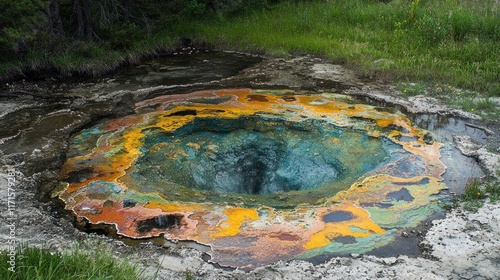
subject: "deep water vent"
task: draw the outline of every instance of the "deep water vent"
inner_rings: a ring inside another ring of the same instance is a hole
[[[334,184],[339,178],[357,177],[378,165],[388,155],[382,142],[371,139],[362,133],[348,131],[322,121],[287,121],[274,117],[245,116],[233,119],[217,118],[197,119],[172,133],[166,133],[158,129],[145,131],[145,143],[142,156],[138,158],[135,172],[131,175],[143,185],[158,184],[148,179],[162,180],[165,185],[169,183],[183,185],[189,188],[214,192],[258,195],[305,190],[309,190]],[[345,164],[355,165],[347,160],[353,148],[358,150],[366,149],[372,152],[371,156],[361,158],[357,168],[346,168]],[[329,141],[333,137],[355,143],[358,147],[347,146],[340,142],[336,144]],[[163,156],[175,154],[175,158]]]

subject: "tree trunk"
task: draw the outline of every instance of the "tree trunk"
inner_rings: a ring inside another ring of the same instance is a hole
[[[89,4],[90,0],[74,0],[74,12],[76,16],[77,24],[77,31],[76,36],[80,39],[86,38],[90,40],[94,39],[95,36],[94,31],[92,19],[90,12]]]
[[[49,31],[51,35],[64,36],[65,34],[62,21],[60,14],[59,5],[57,0],[52,0],[48,6],[47,5],[46,11],[49,22]]]
[[[85,23],[86,35],[88,40],[92,40],[94,37],[94,32],[92,24],[92,20],[89,8],[89,4],[90,0],[88,1],[83,0],[83,16],[84,14]]]

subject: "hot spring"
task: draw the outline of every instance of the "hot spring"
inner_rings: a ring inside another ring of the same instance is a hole
[[[66,208],[91,223],[115,225],[118,234],[136,239],[160,236],[173,240],[189,240],[210,246],[211,261],[223,266],[242,267],[255,267],[283,260],[311,258],[326,254],[363,253],[390,244],[402,228],[414,227],[438,210],[435,195],[445,188],[441,176],[446,171],[439,152],[441,144],[433,140],[432,133],[414,126],[408,118],[399,112],[357,103],[345,96],[326,93],[320,94],[287,90],[225,89],[193,92],[188,94],[162,96],[137,103],[134,114],[104,122],[81,131],[74,136],[60,175],[66,186],[58,195],[66,204]]]

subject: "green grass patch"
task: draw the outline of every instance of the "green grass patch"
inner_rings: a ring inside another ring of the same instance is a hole
[[[462,196],[462,200],[464,203],[464,209],[468,210],[469,211],[476,212],[478,208],[482,206],[483,204],[483,199],[486,197],[484,192],[482,191],[481,187],[481,183],[479,179],[475,178],[471,178],[466,185],[464,194]]]
[[[58,50],[50,51],[46,51],[34,48],[29,51],[23,56],[18,57],[14,59],[5,61],[0,63],[0,79],[7,79],[13,76],[18,76],[24,73],[37,72],[43,70],[55,70],[63,75],[68,76],[75,74],[79,75],[96,77],[112,71],[121,65],[129,63],[137,63],[146,57],[150,57],[166,51],[174,49],[176,45],[180,45],[172,37],[164,32],[160,32],[149,38],[132,42],[127,49],[114,49],[112,42],[100,41],[78,41],[64,40],[60,42]]]
[[[500,181],[494,179],[484,182],[477,178],[470,178],[467,183],[463,194],[459,196],[453,197],[448,200],[441,200],[439,204],[441,208],[449,211],[455,208],[462,206],[466,211],[476,212],[484,203],[487,199],[491,203],[495,203],[500,201]],[[500,168],[499,170],[496,172],[500,172]]]
[[[453,84],[456,87],[482,92],[484,96],[500,96],[500,60],[498,56],[500,52],[500,7],[495,1],[458,1],[444,0],[438,1],[398,0],[388,1],[352,0],[338,0],[336,1],[286,1],[275,6],[271,9],[254,11],[238,17],[181,23],[177,27],[178,34],[190,34],[199,40],[210,43],[221,48],[229,48],[252,51],[258,50],[275,55],[282,55],[292,53],[307,53],[326,57],[336,62],[348,64],[362,73],[367,72],[381,78],[390,78],[394,80],[410,80]],[[391,63],[376,63],[382,59]]]
[[[483,205],[486,198],[488,198],[491,203],[497,202],[500,198],[500,183],[497,179],[486,183],[482,183],[479,179],[475,178],[471,178],[466,185],[464,194],[462,195],[460,200],[464,203],[463,205],[464,209],[474,212]]]
[[[80,41],[67,37],[56,38],[50,45],[42,38],[35,40],[30,51],[15,58],[0,57],[0,79],[31,70],[51,68],[63,73],[73,73],[96,75],[109,71],[124,63],[137,62],[142,58],[181,46],[182,38],[190,38],[194,45],[207,45],[225,49],[261,52],[277,56],[286,56],[290,54],[309,54],[324,57],[335,63],[344,64],[363,75],[385,81],[414,82],[428,85],[445,84],[457,89],[469,90],[474,96],[456,98],[450,93],[448,100],[454,106],[470,111],[480,109],[487,111],[496,106],[488,98],[500,96],[500,6],[496,0],[394,0],[390,1],[372,0],[342,0],[328,1],[313,0],[309,1],[254,1],[232,14],[229,8],[210,12],[179,14],[173,17],[168,13],[155,13],[154,20],[150,22],[155,28],[151,29],[128,23],[107,28],[100,41]],[[407,89],[409,95],[415,95],[421,89]],[[195,11],[197,1],[186,9]],[[500,113],[496,112],[490,118],[498,118]],[[449,93],[443,92],[442,97]]]
[[[486,184],[485,189],[484,191],[489,198],[491,202],[495,202],[500,200],[500,183],[498,182],[493,182],[495,183],[490,183]]]
[[[91,247],[92,251],[86,251],[77,246],[64,253],[54,252],[46,248],[39,248],[22,245],[17,248],[14,258],[15,265],[12,269],[11,257],[7,251],[0,252],[0,270],[2,273],[2,279],[9,280],[19,279],[20,280],[31,279],[35,280],[82,279],[122,279],[126,280],[139,279],[141,273],[140,272],[137,265],[133,264],[126,260],[117,260],[109,250],[105,250],[102,245],[97,244]]]

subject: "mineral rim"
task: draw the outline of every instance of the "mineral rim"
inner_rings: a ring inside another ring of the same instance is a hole
[[[329,93],[315,94],[285,90],[225,89],[164,96],[136,103],[135,114],[105,122],[82,131],[73,137],[67,159],[60,173],[65,188],[57,194],[66,204],[66,208],[93,224],[115,225],[118,234],[133,238],[148,238],[162,235],[170,240],[190,240],[211,246],[211,261],[223,266],[250,268],[273,263],[279,260],[304,259],[326,254],[363,253],[390,243],[401,228],[416,226],[438,210],[435,195],[445,188],[441,177],[446,168],[439,158],[441,144],[434,140],[430,132],[413,126],[410,120],[399,112],[353,102],[349,97]]]

